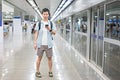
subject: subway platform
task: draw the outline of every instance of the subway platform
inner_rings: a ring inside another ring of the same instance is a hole
[[[12,33],[10,34],[4,38],[4,42],[0,47],[1,47],[0,54],[0,80],[110,80],[105,76],[98,70],[88,62],[71,46],[62,38],[57,33],[54,37],[54,42],[53,40],[54,45],[53,50],[53,78],[50,78],[48,75],[48,67],[46,55],[44,54],[41,64],[41,68],[40,68],[42,76],[42,78],[36,78],[35,75],[35,69],[36,55],[36,51],[34,50],[33,43],[33,38],[34,36],[30,33],[24,33],[23,31],[22,35],[13,35]]]

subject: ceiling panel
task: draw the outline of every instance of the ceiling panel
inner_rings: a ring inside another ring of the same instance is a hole
[[[52,16],[58,6],[60,4],[61,0],[35,0],[41,11],[43,8],[46,8],[50,9],[51,14]],[[27,0],[3,0],[6,1],[12,4],[25,11],[31,15],[36,15],[35,11],[33,9],[26,1]]]
[[[53,14],[58,6],[60,4],[61,0],[51,0],[50,7],[51,13],[53,17]]]
[[[26,1],[27,0],[4,0],[12,4],[13,5],[14,5],[23,10],[29,14],[34,15],[35,13],[35,12],[32,8]]]
[[[44,8],[46,8],[50,9],[50,0],[35,0],[41,10]]]
[[[41,11],[43,8],[48,8],[50,10],[51,14],[52,15],[53,15],[55,11],[59,4],[60,4],[61,0],[35,0],[38,5]]]

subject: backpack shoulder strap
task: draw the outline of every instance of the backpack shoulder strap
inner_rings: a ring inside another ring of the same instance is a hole
[[[50,21],[50,24],[52,30],[53,25],[52,21]]]
[[[39,23],[39,31],[41,28],[41,20]]]

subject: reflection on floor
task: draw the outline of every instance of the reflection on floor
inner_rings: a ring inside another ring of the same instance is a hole
[[[54,39],[54,43],[53,65],[53,72],[54,76],[53,78],[49,78],[48,75],[48,70],[47,59],[45,55],[44,56],[42,60],[41,66],[41,70],[42,78],[40,79],[35,77],[35,65],[36,57],[36,52],[33,47],[33,35],[32,35],[28,33],[24,33],[21,35],[12,35],[12,34],[5,38],[3,45],[2,44],[1,42],[0,46],[1,44],[0,55],[0,80],[105,80],[100,76],[99,76],[97,72],[96,72],[84,62],[76,52],[66,43],[58,36],[55,36]]]

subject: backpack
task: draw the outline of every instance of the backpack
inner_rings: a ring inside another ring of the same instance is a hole
[[[50,26],[52,30],[53,25],[52,21],[50,21]],[[41,20],[39,23],[39,31],[41,28]]]
[[[52,21],[50,21],[50,26],[52,31],[53,24]],[[39,31],[41,28],[41,20],[39,23]],[[53,36],[52,39],[53,41]]]

